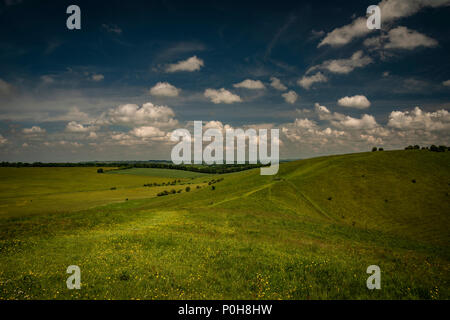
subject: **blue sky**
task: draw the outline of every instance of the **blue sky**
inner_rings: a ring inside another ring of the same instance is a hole
[[[280,153],[282,158],[300,158],[326,154],[365,151],[376,145],[389,149],[404,147],[408,144],[449,144],[450,133],[450,34],[448,24],[450,0],[317,1],[76,1],[1,0],[0,6],[0,161],[62,161],[136,159],[169,159],[171,150],[170,131],[179,128],[190,128],[193,120],[202,120],[208,127],[279,128],[282,143]],[[366,9],[371,4],[380,5],[382,30],[370,30],[365,27]],[[71,3],[81,7],[81,30],[68,30],[66,9]]]

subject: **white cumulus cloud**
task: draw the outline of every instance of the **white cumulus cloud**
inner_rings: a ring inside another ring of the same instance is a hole
[[[304,76],[300,79],[297,81],[298,85],[302,87],[307,90],[309,90],[314,83],[328,82],[328,78],[320,72],[317,72],[317,73],[311,76]]]
[[[275,77],[271,77],[270,80],[271,80],[271,84],[270,85],[274,88],[280,91],[284,91],[288,89],[287,88],[279,79]]]
[[[46,132],[46,130],[38,126],[33,126],[30,128],[25,128],[23,129],[23,133],[28,134],[42,134]]]
[[[363,95],[356,95],[351,97],[347,96],[346,96],[338,100],[338,105],[344,107],[354,108],[359,109],[364,109],[369,108],[371,104],[369,100]]]
[[[259,80],[255,80],[247,79],[239,83],[232,85],[236,88],[257,89],[265,89],[265,87],[263,83]]]
[[[294,91],[292,90],[286,93],[283,93],[282,96],[285,100],[288,103],[293,104],[297,101],[298,97],[298,94]]]
[[[179,95],[180,89],[179,89],[167,82],[158,82],[157,84],[150,89],[150,94],[156,96],[161,96],[174,97]]]
[[[447,110],[443,109],[433,112],[426,112],[422,111],[419,107],[415,107],[415,109],[411,111],[392,111],[390,115],[389,114],[388,126],[399,129],[416,130],[445,131],[450,130],[450,114]]]
[[[223,88],[222,88],[218,90],[214,89],[206,89],[204,92],[204,96],[210,99],[213,103],[217,104],[221,103],[230,104],[237,102],[241,102],[242,100],[238,95],[234,94],[227,90]]]
[[[450,5],[450,0],[383,0],[377,5],[380,7],[381,13],[382,25],[385,24],[390,23],[401,18],[411,16],[419,12],[422,8],[429,7],[437,8],[438,7]],[[349,24],[335,29],[328,33],[323,40],[319,43],[318,47],[329,45],[335,47],[344,45],[349,43],[354,39],[365,36],[373,30],[368,29],[366,25],[367,17],[358,17]]]
[[[363,67],[373,62],[372,58],[365,56],[361,50],[354,53],[350,58],[346,59],[334,59],[325,61],[319,65],[313,66],[307,70],[307,74],[317,69],[322,70],[326,70],[332,73],[341,74],[347,74],[351,72],[356,68]]]
[[[178,121],[174,118],[175,114],[173,110],[166,106],[158,106],[149,102],[144,104],[140,107],[135,104],[125,104],[109,110],[103,117],[108,123],[131,126],[140,125],[150,125],[158,127],[172,127],[177,125]]]
[[[200,68],[204,66],[204,61],[196,56],[192,56],[186,60],[180,61],[176,63],[167,65],[166,68],[166,72],[171,73],[181,71],[186,71],[191,72],[200,70]]]

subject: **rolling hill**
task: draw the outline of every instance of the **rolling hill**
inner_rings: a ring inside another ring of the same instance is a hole
[[[108,201],[109,194],[101,179],[113,179],[117,189],[109,204],[69,209],[65,201],[69,198],[76,203],[75,193],[95,192],[84,185],[79,192],[76,183],[72,185],[69,197],[57,198],[57,181],[47,171],[47,180],[55,209],[51,211],[44,209],[27,211],[31,203],[21,207],[24,213],[20,215],[15,203],[1,199],[2,210],[11,209],[16,214],[0,216],[0,299],[58,298],[63,299],[103,298],[125,299],[448,299],[450,295],[450,249],[450,152],[439,153],[423,150],[375,152],[323,157],[283,163],[277,176],[261,176],[258,169],[221,175],[190,177],[181,185],[141,189],[141,182],[154,178],[140,174],[100,175],[91,167],[92,183],[102,190],[103,204]],[[70,265],[80,265],[82,276],[82,289],[70,291],[65,287],[66,269]],[[382,289],[371,291],[366,288],[367,267],[374,264],[380,266],[382,273]],[[140,197],[119,201],[117,192],[131,195],[136,191]],[[183,192],[157,197],[159,191],[173,188]],[[27,183],[30,173],[22,176],[16,171],[15,179]],[[155,175],[155,181],[161,181],[161,175]],[[32,197],[30,191],[22,197]]]

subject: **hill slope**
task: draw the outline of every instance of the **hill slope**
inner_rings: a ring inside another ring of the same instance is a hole
[[[1,236],[0,241],[0,298],[136,298],[147,299],[182,298],[330,299],[449,298],[450,223],[449,214],[450,153],[437,153],[425,151],[391,151],[324,157],[281,164],[278,176],[261,176],[258,169],[217,176],[224,181],[213,181],[214,191],[203,177],[193,179],[190,192],[112,204],[78,212],[0,219]],[[82,289],[76,292],[65,289],[65,268],[71,264],[79,265],[82,272]],[[382,290],[370,291],[366,288],[366,268],[374,263],[382,269]]]

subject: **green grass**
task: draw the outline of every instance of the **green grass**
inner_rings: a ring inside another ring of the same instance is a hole
[[[160,177],[171,178],[195,178],[205,176],[208,174],[203,173],[181,170],[168,169],[150,168],[129,168],[131,169],[115,170],[107,172],[109,174],[128,174],[142,176]]]
[[[55,200],[53,205],[61,210],[41,210],[37,215],[24,204],[22,216],[3,193],[0,204],[7,206],[0,219],[0,299],[309,299],[449,299],[450,219],[449,215],[450,169],[450,154],[424,151],[392,151],[324,157],[281,164],[278,176],[261,176],[258,169],[217,176],[203,176],[189,181],[191,189],[180,193],[161,197],[149,196],[127,201],[112,200],[107,205],[68,211],[67,201],[71,196],[74,206],[77,200],[71,188],[80,189],[79,193],[106,192],[113,181],[119,194],[138,187],[143,181],[150,182],[147,176],[119,174],[96,174],[94,168],[87,169],[85,178],[79,177],[81,168],[50,168],[2,169],[0,177],[9,177],[6,182],[2,179],[1,190],[21,198],[52,192],[69,192],[70,196]],[[382,290],[369,291],[366,287],[366,268],[373,264],[380,265]],[[82,290],[68,290],[65,286],[67,265],[80,265]],[[40,177],[46,181],[32,180],[28,170],[48,170]],[[223,178],[212,191],[207,182],[218,177]],[[7,185],[13,182],[23,187],[10,192]]]

